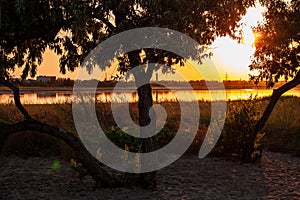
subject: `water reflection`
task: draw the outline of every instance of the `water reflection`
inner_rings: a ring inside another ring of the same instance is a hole
[[[152,94],[154,102],[162,102],[187,101],[191,101],[193,95],[196,95],[197,100],[206,101],[214,101],[225,100],[222,97],[222,91],[218,90],[214,90],[210,91],[206,90],[172,90],[174,91],[166,90],[154,90]],[[72,91],[40,91],[42,92],[28,93],[21,93],[20,97],[23,104],[45,104],[68,103],[72,103]],[[114,93],[110,90],[105,90],[107,91],[97,92],[96,96],[97,102],[106,102],[108,103],[113,101],[116,102],[138,102],[138,97],[137,92],[133,90],[119,90]],[[226,91],[226,100],[232,100],[248,99],[251,95],[259,98],[269,96],[272,94],[272,90],[262,89],[255,89],[251,90],[247,89],[231,89]],[[3,92],[3,94],[0,90],[0,103],[14,103],[13,94]],[[300,89],[294,89],[290,91],[283,95],[290,95],[300,97]],[[86,100],[93,100],[95,97],[90,96],[83,98]]]

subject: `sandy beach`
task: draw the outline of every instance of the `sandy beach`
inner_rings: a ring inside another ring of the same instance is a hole
[[[297,157],[285,154],[265,152],[261,163],[250,164],[240,164],[238,161],[226,158],[211,158],[199,159],[195,156],[189,155],[184,156],[169,166],[157,172],[158,186],[156,191],[148,191],[138,188],[99,189],[93,190],[95,183],[91,177],[87,176],[80,181],[77,173],[72,168],[70,162],[64,161],[57,157],[47,158],[31,157],[27,158],[16,156],[0,157],[0,199],[134,199],[138,200],[143,199],[232,199],[300,199],[300,157]],[[61,166],[57,169],[52,168],[53,163],[58,161]]]

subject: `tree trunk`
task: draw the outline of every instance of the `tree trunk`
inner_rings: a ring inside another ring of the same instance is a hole
[[[139,99],[138,103],[139,113],[139,124],[141,127],[149,125],[151,121],[149,114],[149,111],[153,104],[152,95],[152,91],[151,86],[149,83],[138,88],[138,95]],[[150,172],[148,173],[140,174],[138,182],[141,187],[148,189],[155,189],[156,187],[156,173],[154,172]],[[153,140],[150,136],[149,138],[143,138],[141,139],[142,145],[142,151],[143,153],[152,152],[154,151],[154,145]],[[149,127],[149,133],[151,133],[155,131],[155,127]],[[142,166],[143,165],[143,161],[141,161]],[[143,168],[143,166],[140,167]]]
[[[16,106],[23,115],[27,120],[32,120],[32,118],[27,111],[23,106],[20,100],[20,97],[19,88],[15,86],[8,81],[0,78],[0,84],[2,84],[6,86],[12,90],[14,95],[14,101]]]
[[[291,81],[278,88],[273,90],[273,93],[267,106],[263,114],[256,124],[253,133],[248,141],[247,145],[246,146],[244,155],[242,155],[242,159],[246,162],[248,162],[251,160],[252,154],[254,151],[254,145],[257,134],[262,130],[265,125],[265,124],[272,112],[276,104],[281,96],[286,92],[300,84],[300,72],[298,72],[295,78]]]
[[[95,158],[88,151],[81,142],[79,138],[78,138],[73,134],[52,126],[38,121],[32,120],[26,120],[16,124],[4,126],[0,130],[1,135],[2,143],[0,143],[0,150],[2,149],[5,139],[10,135],[19,132],[28,130],[46,134],[54,137],[59,139],[63,141],[73,149],[76,155],[78,161],[84,165],[90,174],[97,183],[98,186],[105,187],[115,187],[119,186],[119,185],[115,178],[105,170],[101,167],[104,166]]]
[[[77,160],[83,164],[87,169],[90,174],[97,183],[97,186],[108,187],[115,187],[119,186],[119,185],[115,178],[107,172],[101,167],[103,166],[97,159],[92,156],[84,146],[80,140],[73,134],[47,124],[34,120],[23,106],[20,100],[19,88],[15,87],[14,85],[3,79],[0,79],[0,83],[8,87],[13,91],[14,95],[14,100],[17,107],[19,109],[26,119],[25,121],[12,125],[8,125],[4,127],[0,127],[0,152],[5,142],[5,141],[9,135],[15,133],[28,130],[35,131],[53,136],[63,141],[71,147],[74,151],[77,157]]]
[[[154,69],[148,68],[147,71],[145,67],[145,69],[137,69],[133,73],[138,92],[138,97],[139,123],[140,127],[143,127],[149,125],[151,121],[149,114],[149,111],[153,104],[152,89],[150,84],[150,80],[152,76],[153,70]],[[150,172],[148,173],[139,174],[138,185],[146,189],[156,189],[156,172]],[[141,59],[139,55],[140,51],[136,50],[128,53],[128,57],[130,61],[131,68],[137,67],[142,64]],[[150,152],[154,151],[154,146],[152,138],[148,137],[149,138],[141,138],[141,149],[143,153]],[[147,130],[150,134],[155,131],[155,127],[149,127],[149,130]],[[141,169],[143,169],[143,160],[141,160]]]

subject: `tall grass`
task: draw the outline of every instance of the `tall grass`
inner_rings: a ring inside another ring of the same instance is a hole
[[[22,118],[22,116],[21,114],[15,105],[16,104],[10,103],[6,103],[8,104],[0,104],[0,127],[2,123],[2,125],[15,123],[16,122]]]
[[[214,155],[221,156],[234,155],[241,158],[245,153],[245,147],[250,138],[253,133],[256,123],[259,119],[260,113],[257,106],[257,99],[251,97],[247,100],[229,102],[225,123],[220,137],[216,146],[211,154]]]
[[[269,119],[266,124],[264,129],[266,133],[265,146],[269,149],[273,151],[285,152],[300,155],[300,98],[292,97],[281,97],[281,98],[274,109]]]
[[[300,99],[295,97],[282,97],[274,109],[263,130],[267,134],[262,142],[265,148],[275,151],[290,152],[299,154],[300,140]],[[252,130],[255,123],[262,113],[268,102],[269,98],[257,99],[239,101],[232,101],[228,102],[228,108],[226,121],[222,135],[214,152],[224,155],[231,154],[240,154],[245,141]],[[34,105],[25,105],[25,107],[34,118],[61,128],[73,133],[77,135],[72,116],[72,106],[68,103],[62,103],[60,104]],[[168,115],[167,120],[157,142],[161,146],[167,144],[177,132],[180,122],[180,108],[178,102],[162,102],[161,105],[165,107]],[[188,151],[192,153],[197,153],[200,147],[210,122],[211,108],[210,102],[199,102],[200,116],[199,129],[194,143]],[[109,103],[96,103],[96,108],[97,116],[101,126],[106,132],[111,133],[112,127],[116,127],[112,114]],[[23,117],[13,104],[0,104],[0,124],[14,123],[20,121]],[[138,124],[138,114],[137,103],[130,103],[130,114],[133,120]],[[111,136],[113,141],[116,136]],[[122,147],[125,144],[121,143]],[[192,106],[190,109],[193,110]]]

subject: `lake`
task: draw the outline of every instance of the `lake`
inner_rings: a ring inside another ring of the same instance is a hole
[[[196,99],[202,101],[212,101],[225,100],[222,97],[222,90],[192,90],[176,89],[172,91],[166,90],[153,90],[153,99],[155,102],[176,101],[190,101],[193,99],[193,95],[195,95]],[[46,104],[67,103],[72,101],[73,95],[72,91],[25,91],[21,93],[21,102],[24,104]],[[111,102],[113,98],[114,102],[137,102],[138,98],[137,93],[132,90],[119,90],[114,93],[110,90],[102,90],[96,92],[96,97],[99,102]],[[264,97],[271,96],[273,90],[263,89],[227,89],[226,92],[226,100],[239,100],[248,99],[251,95],[253,96],[257,95],[258,98]],[[0,91],[0,104],[13,103],[13,94],[8,92]],[[300,89],[298,88],[289,91],[283,95],[295,96],[300,97]]]

